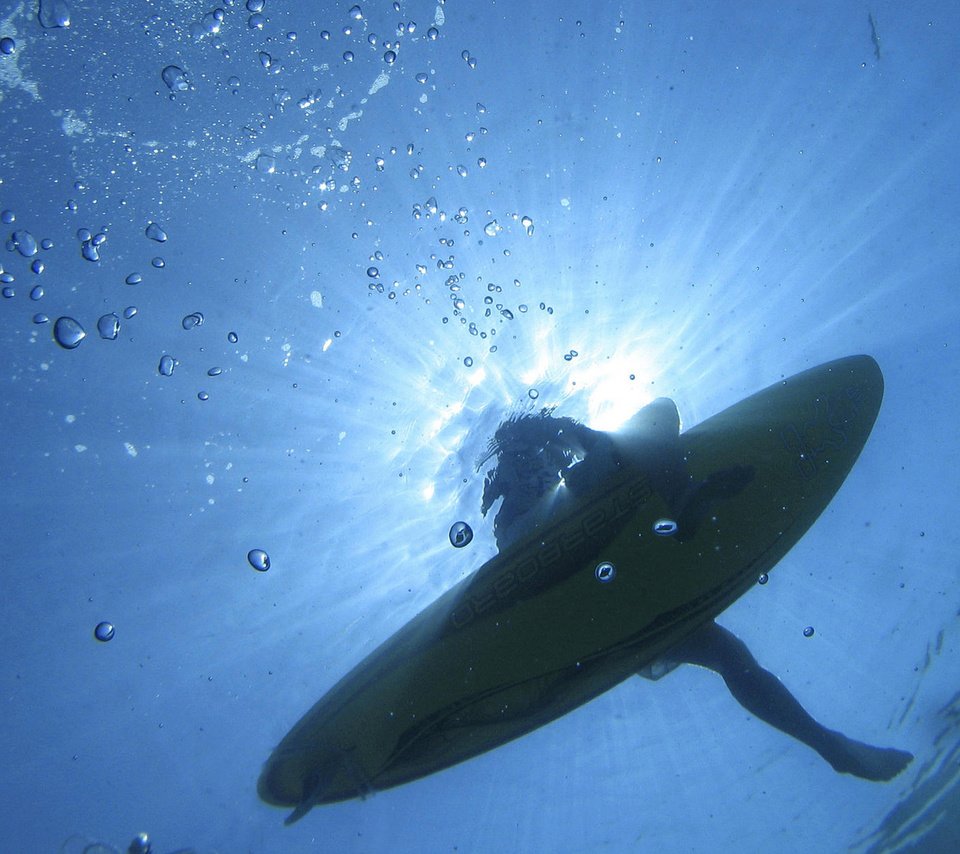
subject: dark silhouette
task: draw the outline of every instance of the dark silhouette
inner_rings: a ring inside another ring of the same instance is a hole
[[[497,464],[485,479],[481,510],[484,515],[502,498],[493,525],[500,551],[595,489],[626,463],[640,469],[671,510],[677,540],[691,538],[716,503],[738,494],[754,477],[750,466],[738,466],[713,473],[703,481],[695,481],[686,470],[679,441],[679,418],[674,402],[662,397],[640,411],[617,437],[591,429],[568,417],[554,417],[552,410],[514,416],[501,424],[477,465],[478,469],[495,456]],[[668,654],[639,673],[656,680],[684,662],[704,667],[719,674],[736,700],[753,715],[816,750],[836,771],[875,781],[886,781],[899,774],[914,757],[906,751],[870,746],[825,727],[810,716],[777,677],[760,666],[745,644],[735,635],[711,620],[669,650]]]

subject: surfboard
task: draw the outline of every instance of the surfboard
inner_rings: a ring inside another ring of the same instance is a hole
[[[567,511],[534,530],[446,592],[349,672],[299,720],[268,758],[258,782],[259,796],[269,804],[294,808],[286,823],[298,820],[314,806],[361,796],[428,775],[512,740],[594,698],[667,654],[671,647],[723,611],[773,568],[823,512],[857,459],[874,425],[883,395],[883,374],[870,356],[851,356],[816,367],[774,384],[679,435],[683,463],[693,483],[708,484],[727,472],[748,473],[734,489],[704,490],[705,498],[681,519],[654,486],[647,462],[630,460]]]

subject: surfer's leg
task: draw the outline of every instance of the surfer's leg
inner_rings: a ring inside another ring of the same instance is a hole
[[[734,697],[744,708],[770,725],[803,742],[816,751],[837,771],[876,781],[889,780],[901,772],[913,758],[910,753],[890,748],[879,748],[856,741],[823,726],[807,713],[796,699],[775,675],[761,667],[744,643],[732,633],[712,621],[670,652],[671,657],[711,669],[721,675]]]

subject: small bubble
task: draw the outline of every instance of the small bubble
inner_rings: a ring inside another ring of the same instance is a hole
[[[70,28],[70,10],[65,0],[39,0],[38,20],[42,27],[47,28]]]
[[[16,44],[13,38],[5,37],[0,40],[0,53],[6,55],[10,55],[14,53],[16,49]]]
[[[31,290],[29,295],[31,300],[36,301],[40,300],[44,295],[44,288],[40,285],[35,285]]]
[[[467,177],[468,173],[467,168],[461,164],[456,167],[457,174],[461,177]]]
[[[126,319],[130,319],[137,315],[138,311],[137,306],[127,306],[123,311],[123,317]]]
[[[150,239],[161,243],[167,240],[167,235],[161,226],[155,222],[150,222],[145,230],[145,236]]]
[[[439,30],[435,27],[431,26],[427,31],[427,35],[428,39],[434,41],[438,39],[439,35]]]
[[[416,80],[420,85],[426,84],[428,79],[428,75],[424,72],[420,72],[415,75]]]
[[[354,20],[361,20],[363,16],[361,8],[359,5],[355,5],[350,8],[348,13],[350,18]]]
[[[151,261],[151,265],[155,268],[160,269],[165,266],[165,262],[163,258],[159,256],[155,256]]]
[[[37,254],[38,248],[37,242],[30,232],[23,230],[15,230],[12,235],[13,248],[17,250],[21,256],[29,258]]]
[[[466,356],[463,361],[466,368],[467,366],[468,368],[473,366],[474,362],[473,358],[469,356]]]
[[[532,236],[534,232],[534,224],[532,219],[528,216],[523,216],[521,219],[521,225],[525,228],[527,236]]]
[[[213,367],[207,370],[207,375],[210,377],[215,377],[220,375],[223,373],[223,369],[219,367]]]
[[[389,65],[394,64],[397,58],[396,52],[392,50],[387,50],[384,54],[383,58],[385,63]]]
[[[142,275],[138,273],[131,273],[126,277],[125,282],[128,285],[135,285],[141,283],[143,279]]]
[[[208,401],[209,397],[208,393],[204,391],[199,391],[197,396],[200,401]]]
[[[86,334],[81,325],[75,319],[64,316],[57,319],[54,326],[53,333],[55,339],[58,344],[65,349],[74,349],[79,346]]]
[[[39,275],[44,271],[45,267],[44,263],[38,259],[34,259],[31,263],[30,268],[33,273]]]
[[[758,578],[758,584],[763,585],[767,584],[769,577],[767,573],[761,573]]]
[[[11,224],[15,222],[16,218],[15,212],[9,209],[4,209],[0,214],[0,222],[7,225]]]
[[[803,629],[803,636],[808,638],[813,636],[815,632],[813,626],[808,626]]]
[[[115,632],[115,628],[113,624],[104,620],[103,622],[98,623],[94,630],[94,635],[95,639],[101,642],[107,642],[113,639]]]
[[[176,360],[171,356],[166,354],[161,357],[158,367],[158,372],[163,376],[171,376],[176,366]]]
[[[653,525],[653,532],[660,536],[669,536],[675,533],[677,529],[677,524],[674,520],[663,518],[657,520]]]
[[[530,388],[528,391],[528,397],[532,400],[536,400],[539,396],[539,391],[535,388]]]
[[[169,65],[162,70],[161,75],[164,82],[172,92],[180,92],[188,90],[190,87],[185,72],[177,66],[173,65]]]
[[[464,521],[458,521],[453,524],[449,531],[449,538],[452,545],[456,548],[462,548],[469,544],[473,538],[473,532],[471,527]]]
[[[192,329],[201,326],[205,320],[201,312],[194,312],[187,315],[182,319],[181,324],[183,329],[186,330]]]
[[[485,225],[484,230],[485,234],[489,237],[495,237],[502,229],[497,220],[495,219]]]
[[[120,328],[120,318],[114,313],[109,313],[100,317],[97,323],[97,327],[100,337],[105,340],[115,340],[118,336]]]
[[[255,165],[255,170],[263,174],[274,174],[276,171],[276,160],[273,156],[265,154],[261,154],[256,158]]]
[[[42,250],[49,250],[53,248],[54,244],[52,240],[48,238],[43,238],[40,243]]]
[[[251,549],[247,555],[247,559],[250,565],[255,569],[261,572],[269,570],[271,563],[270,558],[266,551],[259,549]]]
[[[230,343],[236,344],[238,341],[238,337],[237,333],[233,332],[229,332],[227,338]]]
[[[38,325],[47,323],[49,322],[49,318],[46,314],[38,313],[33,316],[33,323]]]
[[[374,279],[379,278],[380,272],[378,268],[373,266],[367,268],[366,275],[370,278]]]
[[[15,297],[16,293],[14,288],[8,285],[4,287],[0,291],[3,297],[7,299],[11,299]]]
[[[615,578],[616,572],[615,566],[609,562],[601,562],[595,569],[595,576],[597,580],[603,583],[609,583]]]
[[[343,53],[342,57],[345,62],[352,62],[354,59],[354,55],[352,51],[347,50]]]

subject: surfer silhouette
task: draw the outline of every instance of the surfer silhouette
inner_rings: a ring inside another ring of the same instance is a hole
[[[687,472],[679,439],[679,416],[674,402],[662,397],[643,409],[616,436],[591,429],[569,417],[554,417],[552,409],[512,416],[501,424],[477,465],[478,471],[495,456],[496,463],[485,479],[481,507],[484,516],[501,500],[494,521],[494,534],[500,551],[573,506],[620,469],[628,458],[631,465],[640,468],[671,511],[672,535],[681,541],[691,538],[719,501],[736,495],[748,485],[755,474],[750,466],[735,466],[714,473],[698,482]],[[638,672],[647,679],[659,679],[684,662],[710,669],[721,676],[734,698],[751,714],[812,748],[837,771],[873,781],[887,781],[901,772],[914,757],[909,752],[867,745],[816,722],[776,676],[763,668],[740,638],[711,619],[653,663]]]

